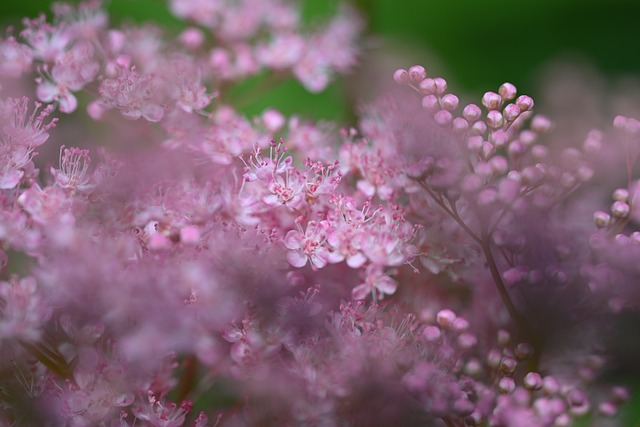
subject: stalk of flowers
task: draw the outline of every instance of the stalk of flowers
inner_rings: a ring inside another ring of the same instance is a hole
[[[272,109],[251,120],[238,113],[228,95],[230,86],[264,70],[295,77],[311,92],[322,90],[334,75],[354,65],[360,23],[347,8],[315,31],[303,28],[297,7],[287,1],[171,1],[172,13],[195,24],[174,38],[151,26],[111,28],[99,2],[55,6],[53,24],[42,17],[26,21],[20,36],[0,41],[0,53],[14,65],[0,65],[4,79],[33,78],[39,101],[30,115],[29,98],[8,98],[1,104],[0,235],[3,280],[0,284],[0,404],[0,425],[146,426],[267,425],[352,426],[443,424],[449,426],[563,426],[587,415],[613,417],[629,394],[624,388],[591,387],[607,364],[600,348],[580,349],[572,367],[554,366],[554,341],[535,341],[526,307],[533,297],[560,300],[587,276],[595,293],[611,277],[598,271],[619,269],[627,282],[635,277],[629,261],[618,264],[599,250],[627,240],[611,236],[632,223],[636,187],[614,193],[613,219],[597,212],[595,220],[605,233],[591,239],[592,259],[585,260],[582,233],[555,233],[561,223],[554,215],[592,174],[587,157],[598,151],[600,134],[591,133],[582,150],[564,149],[560,163],[537,139],[551,127],[549,119],[535,117],[526,128],[533,101],[508,84],[482,98],[488,113],[471,104],[454,118],[459,98],[447,93],[444,79],[429,79],[420,66],[396,73],[395,79],[423,94],[424,113],[404,97],[391,97],[361,111],[359,127],[332,134],[333,127],[289,118]],[[109,126],[109,148],[97,150],[61,145],[57,166],[37,170],[33,158],[58,121],[50,117],[57,109],[70,124],[85,119],[80,108],[86,94],[92,99],[85,110],[89,120]],[[506,308],[516,322],[477,316],[477,310],[500,312]],[[483,297],[485,277],[492,278],[502,299]],[[468,293],[466,300],[445,293],[452,280]],[[552,243],[550,256],[536,261],[536,247]],[[616,123],[634,138],[634,121],[619,118]],[[521,290],[525,284],[556,284],[554,289]],[[569,317],[583,313],[573,306],[564,306]]]

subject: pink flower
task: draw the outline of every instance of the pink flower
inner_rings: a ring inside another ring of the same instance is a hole
[[[287,255],[287,259],[291,265],[298,268],[303,267],[310,261],[313,268],[323,268],[327,264],[329,257],[329,253],[324,244],[327,238],[327,232],[331,225],[326,221],[309,221],[304,233],[301,228],[298,230],[290,230],[286,235],[283,242],[289,251]]]
[[[105,79],[100,86],[99,92],[102,97],[102,101],[108,106],[119,109],[124,118],[131,120],[136,120],[142,117],[151,122],[157,122],[161,120],[164,115],[164,110],[157,98],[157,86],[159,82],[154,74],[141,74],[136,71],[135,66],[128,69],[120,68],[118,77],[113,79]]]
[[[394,294],[398,286],[397,282],[384,273],[383,267],[375,264],[371,264],[366,268],[364,281],[352,290],[352,297],[356,300],[362,300],[372,293],[376,296],[376,291],[379,292],[381,297],[385,294],[389,295]]]
[[[63,144],[60,149],[59,165],[59,169],[51,168],[51,172],[55,179],[56,185],[63,188],[70,189],[77,189],[81,191],[91,189],[95,186],[89,183],[89,177],[87,173],[90,163],[89,151],[73,147],[67,149]]]

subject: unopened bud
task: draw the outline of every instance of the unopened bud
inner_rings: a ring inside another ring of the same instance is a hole
[[[410,67],[408,71],[409,76],[411,80],[415,82],[419,82],[426,78],[426,71],[424,67],[419,65],[415,65],[411,67]]]
[[[407,84],[410,82],[410,78],[409,74],[406,70],[402,69],[399,69],[394,72],[393,77],[393,78],[396,83],[403,84]]]
[[[499,89],[499,93],[504,100],[509,100],[514,99],[517,93],[517,91],[516,87],[512,84],[507,82],[507,83],[502,84]]]
[[[489,110],[497,110],[501,108],[502,102],[502,97],[494,92],[486,92],[483,96],[482,100],[482,104]]]

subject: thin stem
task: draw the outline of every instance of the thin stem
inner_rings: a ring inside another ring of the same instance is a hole
[[[479,244],[481,248],[491,275],[500,296],[512,320],[516,323],[518,330],[530,340],[535,338],[527,326],[523,318],[518,312],[509,295],[499,270],[492,251],[489,237],[490,233],[486,229],[482,231],[480,236],[470,229],[468,225],[463,221],[458,212],[455,203],[448,200],[449,206],[445,204],[443,199],[433,192],[423,180],[418,180],[419,183],[438,205],[444,209],[462,228],[471,238]]]
[[[495,261],[487,235],[483,234],[481,245],[482,250],[486,260],[493,280],[501,298],[510,316],[517,324],[521,331],[527,331],[524,320],[518,312],[509,295]]]
[[[198,364],[196,356],[188,356],[184,362],[184,366],[178,389],[179,390],[177,398],[177,401],[182,401],[186,399],[188,395],[192,392],[196,384],[197,370]]]
[[[465,231],[474,241],[481,245],[482,241],[476,233],[468,227],[468,225],[462,220],[458,214],[454,204],[453,203],[451,208],[445,205],[441,198],[437,197],[437,195],[422,181],[418,181],[419,183],[438,205],[446,211]]]

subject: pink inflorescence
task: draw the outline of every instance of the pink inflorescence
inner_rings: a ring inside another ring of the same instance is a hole
[[[91,0],[78,5],[55,4],[53,23],[45,15],[26,21],[20,34],[0,40],[0,84],[38,97],[3,98],[0,108],[0,425],[209,427],[216,426],[566,426],[615,418],[631,392],[622,385],[609,386],[602,375],[625,363],[619,352],[624,319],[638,317],[640,182],[634,167],[640,150],[639,121],[618,115],[611,129],[588,131],[581,144],[571,146],[554,136],[554,122],[533,112],[534,101],[508,82],[471,104],[451,92],[446,81],[418,65],[393,73],[397,87],[357,111],[357,124],[338,131],[340,124],[316,123],[272,107],[253,117],[243,115],[244,107],[272,85],[291,78],[311,92],[319,92],[356,65],[362,21],[344,4],[326,21],[306,25],[296,4],[280,0],[170,0],[170,10],[185,26],[175,37],[152,25],[111,27],[100,1]],[[614,179],[602,172],[601,158],[627,171]],[[54,111],[64,116],[58,129]]]

